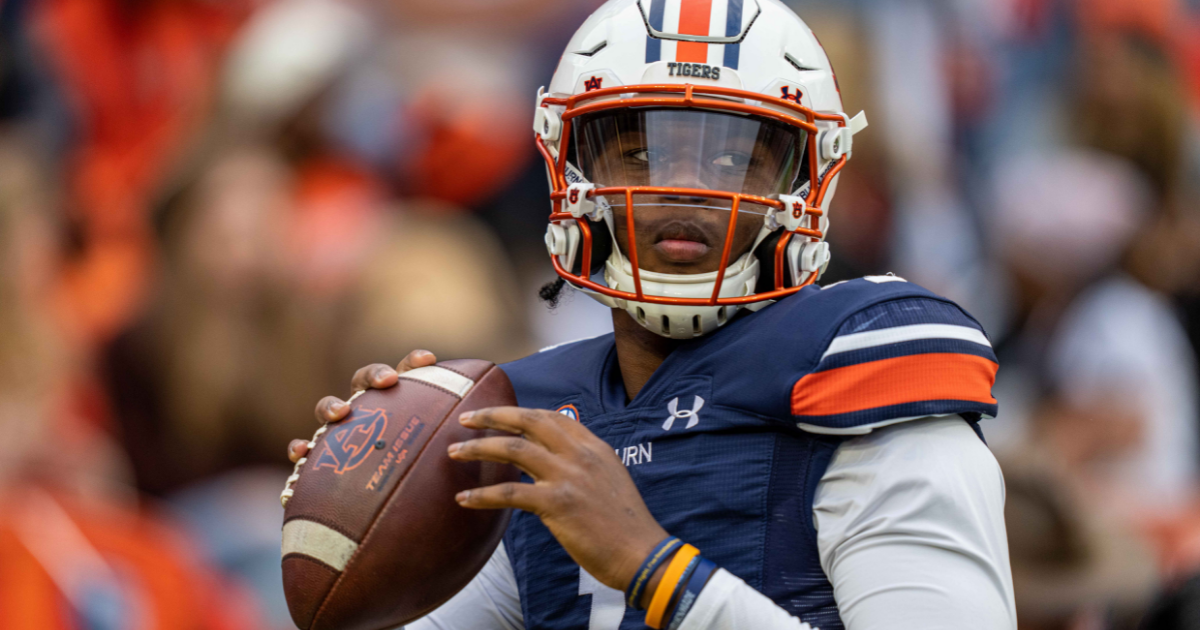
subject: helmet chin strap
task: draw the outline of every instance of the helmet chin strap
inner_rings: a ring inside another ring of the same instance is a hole
[[[736,305],[714,306],[669,305],[618,299],[587,292],[592,296],[613,307],[625,310],[641,325],[657,334],[674,339],[688,339],[712,332],[729,321],[741,307]],[[712,297],[718,279],[718,271],[696,274],[667,274],[638,269],[642,291],[649,295],[684,298],[704,299]],[[753,254],[754,248],[772,232],[764,223],[751,247],[734,262],[726,268],[719,296],[723,298],[747,296],[755,290],[759,273],[759,262]],[[608,212],[604,215],[613,244],[612,251],[605,265],[604,280],[610,288],[633,293],[636,289],[631,262],[622,254],[618,243],[612,213]],[[764,301],[753,305],[759,308],[766,305]]]

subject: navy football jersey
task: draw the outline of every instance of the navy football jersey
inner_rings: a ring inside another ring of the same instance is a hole
[[[755,313],[745,315],[712,334],[686,343],[670,355],[632,401],[626,399],[612,334],[559,346],[502,366],[512,380],[520,406],[560,411],[580,422],[613,447],[629,471],[652,514],[664,528],[807,623],[825,630],[842,628],[831,585],[820,565],[812,512],[815,489],[840,441],[878,426],[929,415],[960,414],[972,422],[997,413],[991,391],[998,364],[980,324],[952,302],[896,277],[862,278],[822,288],[812,286]],[[518,584],[526,628],[541,630],[643,628],[644,612],[623,609],[623,597],[582,572],[534,514],[515,511],[504,540]]]

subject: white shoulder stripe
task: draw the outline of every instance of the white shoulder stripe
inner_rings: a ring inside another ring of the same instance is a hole
[[[902,342],[925,339],[956,339],[991,347],[990,343],[982,332],[976,329],[964,326],[943,324],[920,324],[888,328],[844,335],[835,338],[822,356],[822,360],[828,356],[845,352]]]

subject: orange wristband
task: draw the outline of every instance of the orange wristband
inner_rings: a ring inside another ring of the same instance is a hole
[[[686,543],[675,555],[657,587],[647,611],[645,622],[648,626],[656,630],[660,629],[662,625],[662,619],[676,586],[687,566],[699,553],[698,548]]]

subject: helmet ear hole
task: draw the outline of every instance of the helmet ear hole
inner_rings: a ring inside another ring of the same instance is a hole
[[[779,241],[784,233],[783,229],[777,229],[765,238],[753,252],[758,261],[760,270],[755,289],[755,293],[763,293],[775,290],[775,251]],[[785,276],[783,287],[791,286],[786,277]]]

